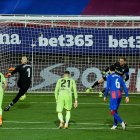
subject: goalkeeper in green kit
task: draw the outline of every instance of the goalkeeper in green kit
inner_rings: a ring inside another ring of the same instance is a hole
[[[76,108],[78,104],[77,99],[78,96],[77,95],[76,83],[75,82],[70,76],[70,72],[69,71],[65,71],[62,79],[61,77],[57,82],[55,90],[55,94],[56,104],[57,104],[56,106],[56,110],[58,114],[58,118],[60,121],[60,123],[59,128],[63,128],[63,126],[66,130],[68,128],[68,124],[70,119],[71,114],[70,110],[71,112],[72,104],[72,93],[74,93],[75,102],[74,103],[74,107]],[[65,125],[64,123],[63,114],[62,114],[64,107],[66,110]]]

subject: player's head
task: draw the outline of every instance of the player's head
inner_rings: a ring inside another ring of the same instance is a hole
[[[70,76],[70,72],[69,71],[65,71],[64,73],[64,77],[69,77]]]
[[[28,61],[26,56],[22,56],[21,61],[22,64],[26,64],[27,62]]]
[[[124,57],[120,57],[119,62],[122,67],[126,62],[126,58]]]
[[[115,66],[113,65],[112,64],[109,68],[110,72],[114,72],[115,70]]]

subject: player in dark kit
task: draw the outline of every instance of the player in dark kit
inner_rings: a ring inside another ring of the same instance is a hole
[[[127,82],[125,81],[129,80],[129,68],[127,64],[126,63],[126,58],[122,57],[120,57],[119,61],[113,64],[113,65],[115,68],[115,73],[116,73],[121,76],[122,76],[124,81]],[[102,78],[97,81],[88,89],[87,88],[87,92],[96,86],[104,82],[105,80],[106,82],[107,72],[109,72],[109,68],[108,66],[105,70],[105,71],[102,72],[102,76],[103,74]],[[105,91],[105,88],[103,91],[99,93],[99,97],[102,97]]]
[[[31,84],[32,72],[32,68],[30,64],[27,64],[28,61],[26,56],[23,56],[21,59],[21,64],[19,65],[14,69],[13,70],[13,71],[8,73],[7,76],[8,77],[15,74],[15,73],[19,73],[19,78],[17,84],[19,88],[19,91],[15,98],[14,98],[10,104],[6,107],[5,107],[4,111],[9,111],[9,110],[19,99],[19,98],[25,94],[29,88]]]

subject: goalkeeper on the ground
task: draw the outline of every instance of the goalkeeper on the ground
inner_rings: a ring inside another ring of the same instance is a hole
[[[64,127],[65,129],[69,127],[68,126],[71,114],[72,102],[72,93],[74,93],[74,106],[76,109],[77,105],[77,96],[78,98],[77,93],[76,84],[74,80],[70,77],[70,73],[69,71],[65,71],[62,79],[61,77],[57,82],[55,90],[56,107],[56,110],[58,114],[58,118],[60,121],[60,123],[59,128],[60,128]],[[66,109],[65,124],[64,122],[63,113],[62,115],[63,109]]]

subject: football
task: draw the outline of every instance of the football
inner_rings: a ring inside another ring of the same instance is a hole
[[[26,94],[22,95],[24,96],[21,96],[19,100],[22,101],[26,99]]]

